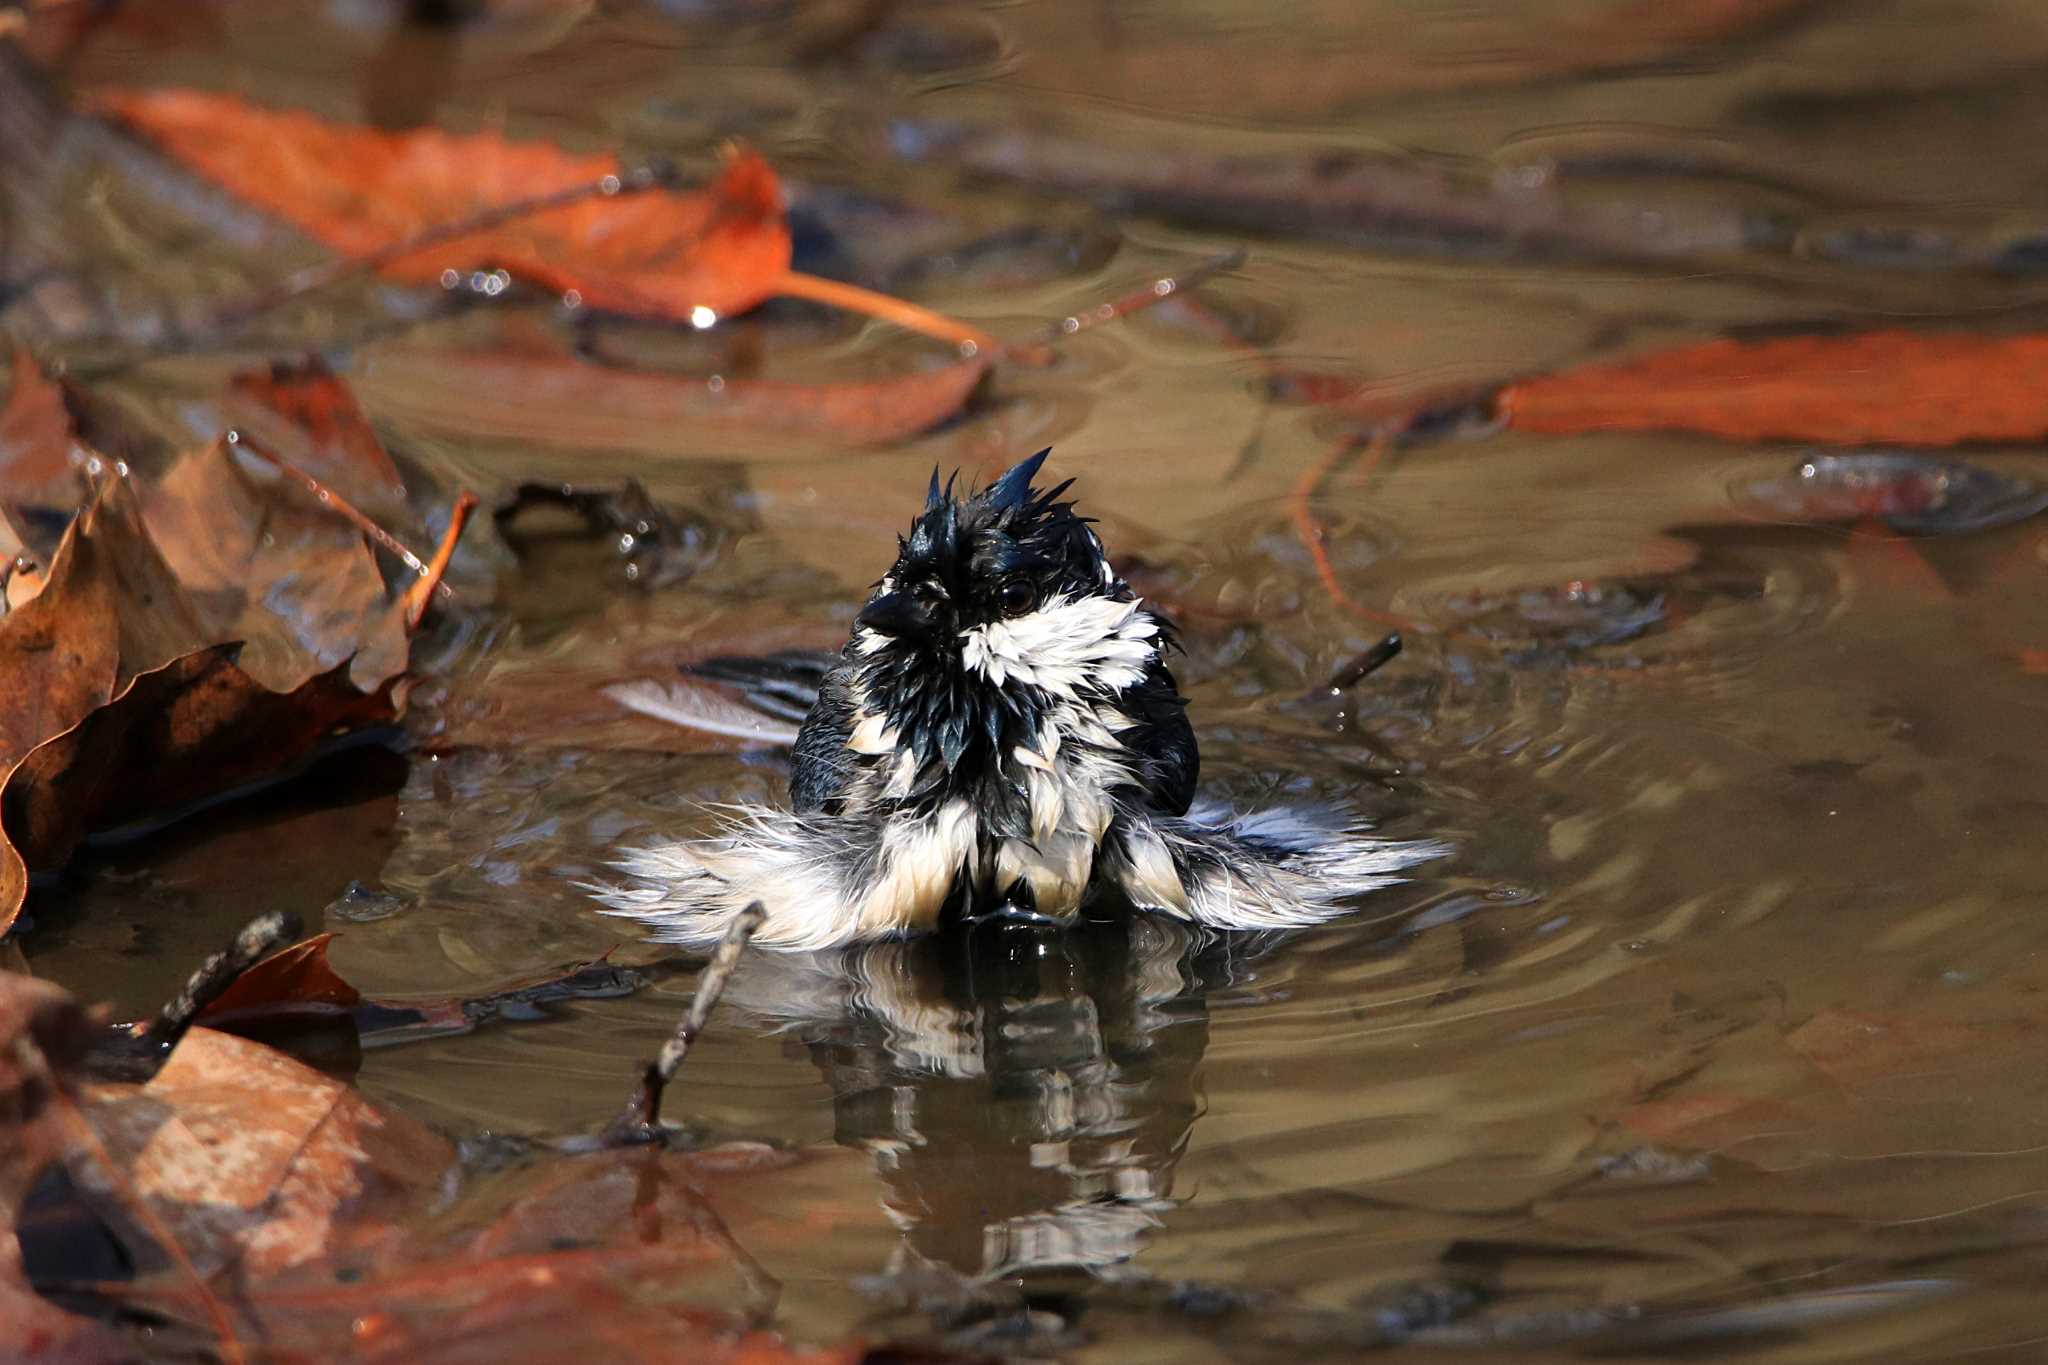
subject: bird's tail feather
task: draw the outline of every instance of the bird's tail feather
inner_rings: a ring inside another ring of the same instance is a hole
[[[973,858],[975,817],[963,805],[924,819],[882,822],[759,808],[736,808],[719,835],[627,849],[613,864],[622,881],[582,884],[609,912],[645,921],[659,940],[698,945],[716,942],[739,913],[758,899],[768,914],[753,940],[761,946],[790,950],[827,949],[934,926],[954,878]],[[1125,807],[1099,852],[1096,874],[1116,885],[1133,904],[1217,930],[1285,930],[1321,923],[1347,911],[1358,896],[1400,882],[1404,869],[1451,851],[1440,841],[1382,839],[1343,807],[1275,807],[1242,814],[1217,803],[1202,803],[1180,818]]]
[[[1347,808],[1335,806],[1283,806],[1242,813],[1216,802],[1201,802],[1180,818],[1144,812],[1128,814],[1113,846],[1105,849],[1110,871],[1132,902],[1215,929],[1239,931],[1299,928],[1322,923],[1347,911],[1358,896],[1404,881],[1403,870],[1450,852],[1450,846],[1434,840],[1396,840],[1379,837]]]
[[[647,922],[657,940],[693,945],[715,943],[743,910],[758,899],[768,912],[752,941],[763,946],[795,950],[832,948],[876,935],[862,923],[856,907],[862,871],[880,851],[872,824],[756,808],[731,817],[722,833],[706,838],[665,842],[624,850],[611,866],[623,877],[619,883],[581,883],[610,913]]]

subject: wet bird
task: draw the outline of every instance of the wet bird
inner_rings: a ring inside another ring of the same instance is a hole
[[[662,939],[692,943],[717,938],[741,910],[758,899],[768,912],[754,942],[784,949],[820,949],[938,927],[944,919],[993,913],[1065,922],[1099,898],[1221,929],[1282,929],[1322,922],[1361,894],[1397,882],[1400,870],[1446,851],[1436,842],[1379,839],[1342,808],[1291,806],[1244,813],[1196,797],[1198,747],[1166,655],[1176,646],[1172,627],[1116,574],[1092,525],[1062,499],[1072,480],[1040,492],[1033,483],[1049,451],[1041,451],[964,499],[933,475],[925,506],[856,620],[850,640],[823,676],[794,742],[789,809],[734,807],[714,835],[626,850],[614,864],[624,880],[589,888],[610,911],[649,922]]]

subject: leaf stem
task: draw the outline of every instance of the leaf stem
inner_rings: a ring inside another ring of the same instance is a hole
[[[228,447],[245,452],[271,466],[306,490],[324,507],[342,517],[377,545],[400,560],[420,578],[445,595],[453,596],[453,590],[440,581],[440,571],[419,557],[336,491],[238,430],[230,428],[221,438]],[[458,533],[468,514],[465,510],[461,520],[451,520],[451,528]],[[465,492],[465,496],[474,504],[474,495]]]
[[[915,304],[856,285],[789,270],[774,283],[772,294],[806,299],[875,318],[955,345],[968,355],[981,354],[992,358],[1003,355],[1007,348],[991,334]]]
[[[465,488],[457,498],[451,510],[449,524],[420,578],[407,588],[403,598],[408,632],[417,629],[427,610],[436,589],[447,591],[442,581],[456,545],[471,514],[479,504],[479,498],[471,491]]]

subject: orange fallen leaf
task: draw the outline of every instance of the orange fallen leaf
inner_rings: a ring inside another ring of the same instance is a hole
[[[2048,435],[2048,333],[2026,333],[2004,336],[1888,330],[1840,336],[1795,336],[1755,342],[1724,339],[1657,352],[1634,360],[1590,365],[1508,384],[1497,396],[1497,412],[1509,427],[1526,432],[1565,435],[1612,430],[1682,430],[1740,440],[1798,440],[1847,445],[1871,443],[1947,446],[1969,441],[2033,441]]]
[[[544,143],[426,129],[396,132],[331,123],[305,112],[267,109],[224,94],[171,88],[101,91],[92,104],[177,159],[351,258],[388,252],[427,232],[543,196],[572,192],[629,172],[613,155],[575,155]],[[445,272],[498,268],[556,293],[574,291],[593,307],[684,320],[746,311],[776,290],[790,263],[791,245],[778,179],[757,152],[731,151],[716,182],[697,192],[658,190],[592,196],[433,239],[379,261],[380,274],[409,283],[437,284]]]

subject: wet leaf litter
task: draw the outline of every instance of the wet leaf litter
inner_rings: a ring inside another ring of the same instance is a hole
[[[964,1353],[1051,1352],[1220,1331],[1239,1351],[1336,1355],[1403,1342],[1646,1351],[1871,1328],[1966,1292],[1970,1276],[1901,1278],[1909,1236],[1875,1231],[1852,1248],[1802,1225],[1790,1253],[1844,1267],[1826,1287],[1751,1303],[1678,1251],[1593,1286],[1620,1198],[1709,1225],[1720,1189],[1824,1223],[1851,1201],[1785,1200],[1777,1170],[1913,1152],[1916,1077],[2025,1049],[2036,1016],[1968,996],[1977,964],[1927,968],[1963,1005],[1718,993],[1673,987],[1663,1033],[1558,1066],[1582,1129],[1540,1133],[1567,1178],[1525,1198],[1402,1188],[1427,1141],[1390,1142],[1333,1195],[1286,1166],[1286,1132],[1244,1133],[1226,1046],[1204,1120],[1300,1208],[1302,1239],[1458,1230],[1404,1276],[1299,1295],[1225,1276],[1153,1276],[1145,1245],[1223,1246],[1256,1220],[1220,1165],[1172,1190],[1194,1108],[1189,1033],[1293,1008],[1365,1038],[1417,997],[1459,1024],[1553,955],[1593,981],[1767,909],[1771,896],[1673,895],[1668,922],[1605,937],[1512,830],[1459,800],[1525,763],[1628,769],[1627,739],[1570,728],[1597,709],[1668,706],[1704,732],[1733,727],[1699,706],[1765,666],[1751,636],[1796,639],[1819,621],[1951,621],[1962,648],[2032,687],[2048,625],[1987,605],[2039,572],[2036,335],[1970,318],[2033,260],[2022,223],[1840,227],[1839,200],[1700,148],[1562,145],[1455,171],[1400,155],[1180,150],[1159,129],[906,110],[857,194],[770,103],[712,117],[678,98],[623,121],[457,102],[393,76],[414,28],[457,87],[517,60],[572,59],[593,28],[775,46],[750,5],[534,21],[496,6],[381,29],[361,96],[324,78],[213,90],[187,66],[140,82],[128,53],[265,40],[121,7],[27,15],[3,76],[0,151],[39,113],[109,167],[108,237],[10,236],[1,317],[15,342],[0,445],[9,616],[0,625],[1,720],[0,877],[30,965],[72,930],[78,888],[152,871],[151,827],[193,831],[146,904],[167,925],[199,903],[179,886],[219,826],[263,830],[262,805],[369,747],[407,746],[405,788],[378,792],[431,875],[367,852],[308,905],[330,928],[242,969],[165,1059],[78,1052],[80,1007],[16,973],[26,1246],[121,1250],[127,1268],[37,1259],[3,1291],[46,1359],[118,1351],[116,1321],[225,1357],[425,1359],[518,1348],[780,1360],[802,1339],[854,1360],[869,1320]],[[1242,781],[1344,781],[1473,839],[1481,879],[1437,887],[1395,923],[1301,946],[1011,943],[957,960],[898,944],[813,979],[726,957],[734,1013],[696,1020],[608,1130],[608,1105],[674,1021],[662,988],[716,972],[534,927],[578,912],[544,897],[610,841],[692,818],[672,779],[715,799],[772,790],[796,704],[720,668],[843,640],[847,590],[932,462],[981,470],[1100,429],[1091,468],[1133,576],[1187,624],[1197,674],[1229,711]],[[1515,55],[1444,65],[1381,42],[1379,95],[1302,49],[1275,60],[1304,106],[1715,65],[1829,28],[1807,5],[1604,9],[1558,28],[1485,17]],[[1787,283],[1770,305],[1720,299],[1697,320],[1594,304],[1600,327],[1524,332],[1516,284],[1482,284],[1508,344],[1447,362],[1428,348],[1501,261],[1525,271],[1659,268]],[[1757,780],[1799,817],[1908,799],[1966,739],[1913,699],[1880,698],[1856,731]],[[500,1068],[514,1043],[558,1077],[602,1073],[606,1096],[516,1141],[377,1077],[408,1048]],[[776,1299],[760,1248],[794,1247],[813,1281],[839,1211],[799,1177],[852,1150],[871,1156],[895,1232],[863,1232],[871,1309]],[[884,5],[776,55],[815,82],[989,59],[970,21]],[[1482,460],[1545,527],[1545,482],[1585,489],[1642,451],[1643,514],[1530,555],[1445,472]],[[1399,338],[1313,332],[1296,259],[1423,261],[1432,315]],[[752,1038],[761,1075],[803,1053],[832,1093],[834,1140],[695,1148],[700,1106],[722,1132],[773,1133],[823,1100],[755,1105],[722,1065]],[[1926,952],[1983,924],[1969,895],[1908,911],[1877,894],[1879,952]],[[1230,82],[1166,82],[1118,38],[1043,81],[1104,72],[1174,107]],[[1552,861],[1600,849],[1613,812],[1546,791]],[[599,1065],[549,1044],[650,1010]],[[1379,1132],[1425,1101],[1359,1067]],[[1486,551],[1441,564],[1415,549],[1470,517]],[[1517,1047],[1573,1029],[1510,995]],[[1693,765],[1668,763],[1668,786],[1624,793],[1637,814],[1671,808]],[[1349,1015],[1316,984],[1401,985]],[[1200,38],[1151,32],[1136,51],[1202,61]],[[38,193],[41,153],[6,158],[8,195]],[[1970,1202],[1959,1179],[1905,1213],[1940,1220]],[[564,1130],[666,1140],[560,1151]],[[1216,424],[1188,395],[1215,392],[1251,418]],[[352,954],[375,935],[388,946],[359,991]],[[407,978],[405,958],[445,957],[447,981]],[[1269,1262],[1311,1287],[1329,1259]],[[1764,1284],[1784,1266],[1716,1247]],[[498,514],[463,528],[467,488]],[[1955,292],[1931,304],[1901,265]],[[1112,230],[1068,230],[1077,203]],[[1983,1198],[2011,1197],[1984,1160]]]

